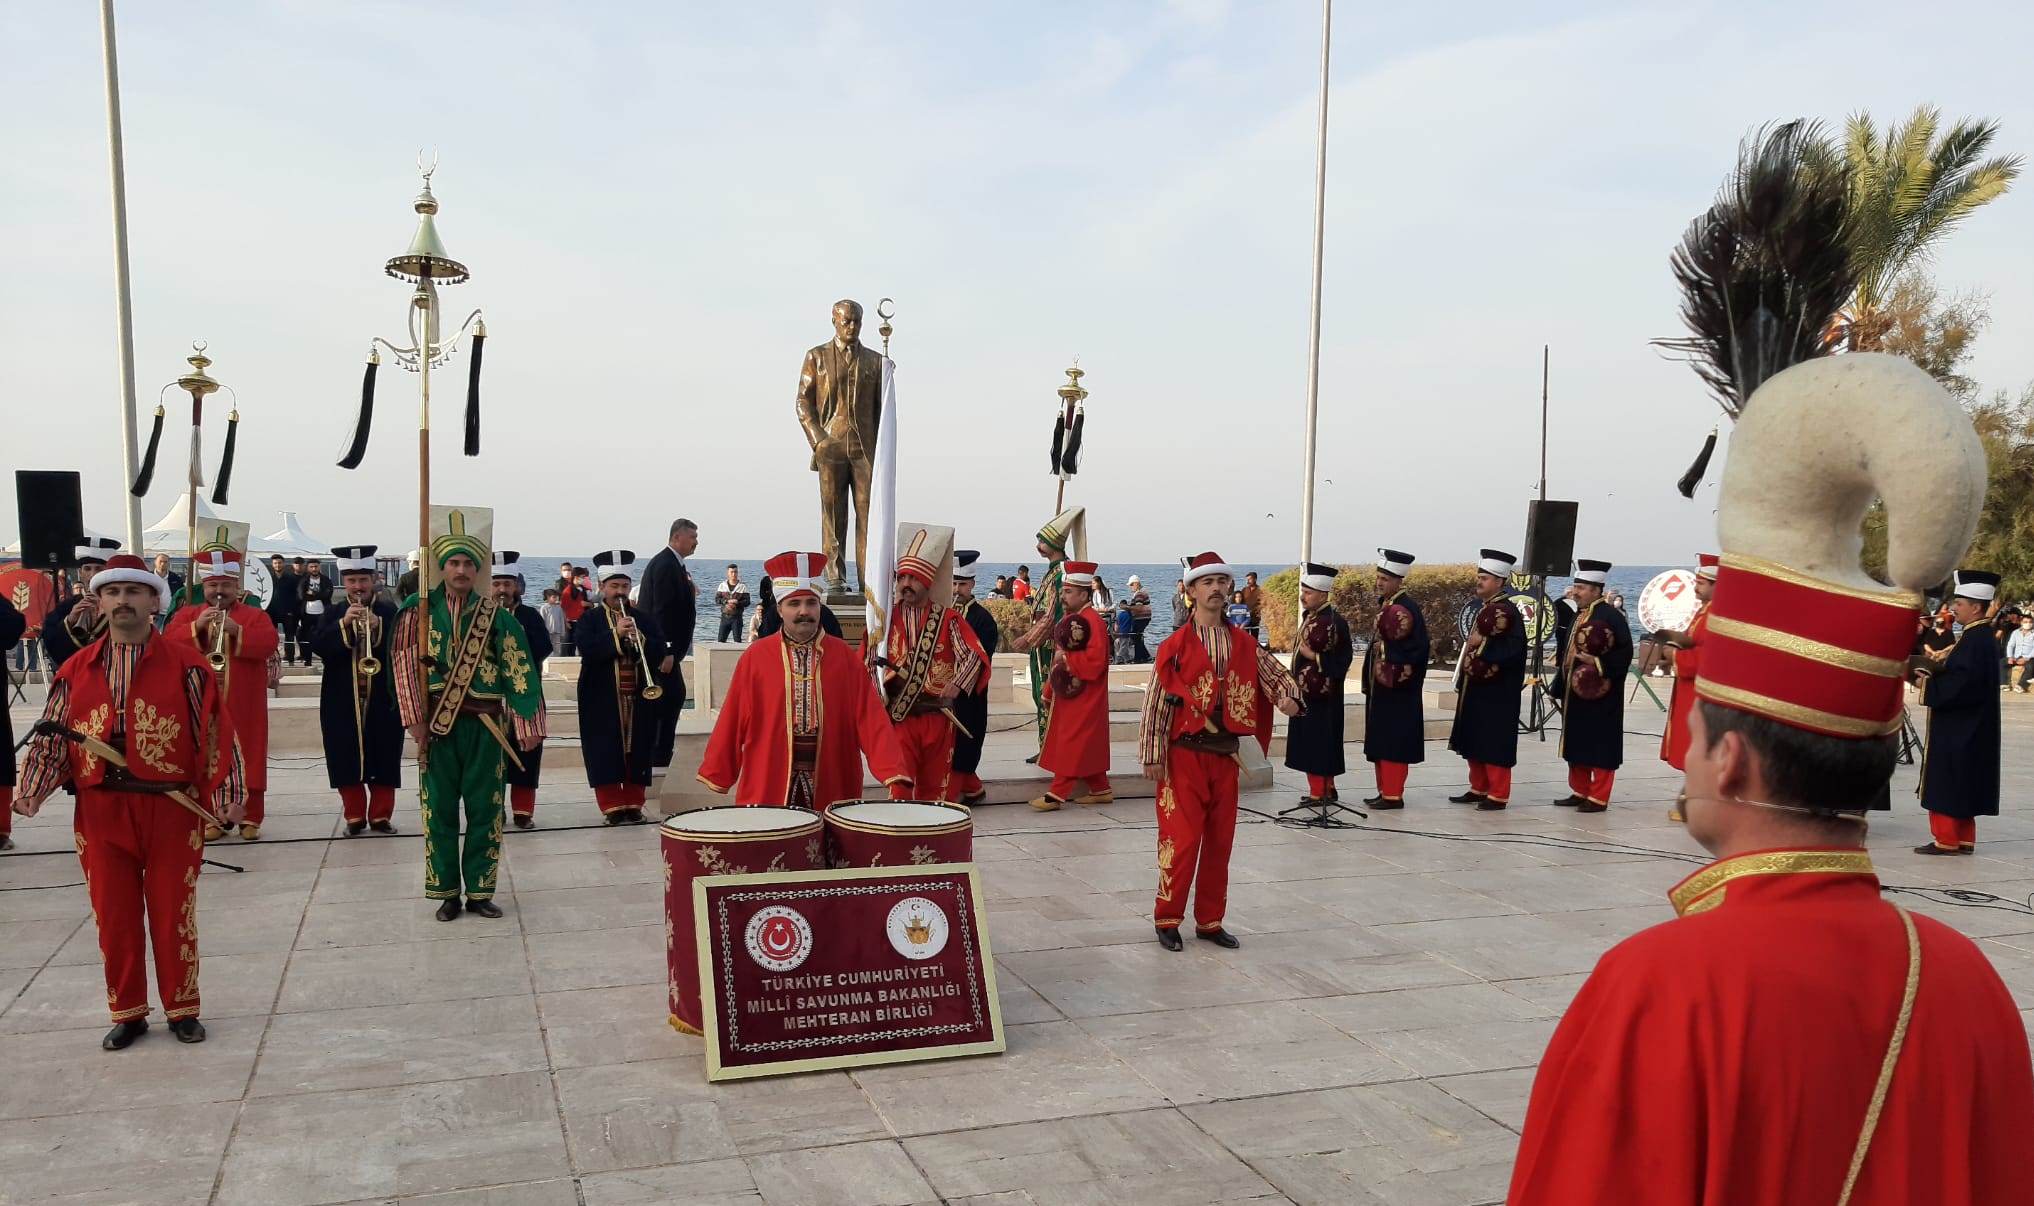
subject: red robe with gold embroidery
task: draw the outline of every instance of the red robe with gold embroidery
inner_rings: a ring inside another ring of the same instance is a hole
[[[1058,649],[1043,695],[1048,707],[1044,737],[1037,765],[1059,777],[1076,778],[1105,775],[1109,770],[1108,636],[1099,614],[1090,605],[1060,621],[1081,620],[1088,626],[1085,643],[1077,650]],[[1054,690],[1052,683],[1063,665],[1066,678],[1073,685],[1069,690]]]
[[[1538,1069],[1508,1199],[1512,1206],[1643,1203],[1647,1206],[1795,1206],[1838,1201],[1899,1014],[1910,963],[1905,930],[1862,849],[1761,851],[1717,862],[1683,881],[1670,895],[1681,918],[1641,932],[1606,953],[1565,1014]],[[1908,1029],[1850,1206],[2020,1206],[2034,1197],[2034,1080],[2025,1025],[1999,975],[1972,941],[1931,917],[1915,915],[1920,979]]]
[[[1707,633],[1708,604],[1703,603],[1686,631],[1694,645],[1676,650],[1674,656],[1675,679],[1666,728],[1662,739],[1661,758],[1678,770],[1685,770],[1685,760],[1690,740],[1689,719],[1696,697],[1700,643]]]
[[[228,662],[222,681],[244,765],[246,788],[251,791],[265,790],[268,743],[268,663],[279,647],[279,635],[267,613],[242,601],[230,608],[229,617],[241,626],[240,636],[228,645]],[[210,653],[212,642],[198,638],[195,625],[206,608],[202,605],[187,605],[172,615],[161,635],[202,655]]]
[[[863,762],[886,785],[907,777],[882,697],[856,652],[842,640],[822,633],[807,656],[818,666],[809,683],[794,679],[795,648],[780,632],[754,641],[739,660],[696,776],[717,794],[734,790],[735,804],[782,806],[790,800],[795,729],[806,726],[818,740],[812,773],[812,798],[820,808],[863,796]]]

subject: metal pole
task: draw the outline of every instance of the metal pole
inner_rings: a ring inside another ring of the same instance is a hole
[[[421,619],[418,629],[420,671],[424,666],[429,653],[425,638],[429,620],[429,594],[432,588],[432,558],[430,548],[430,375],[437,331],[437,301],[434,288],[427,277],[419,286],[416,303],[423,311],[422,330],[419,353],[420,377],[419,474],[419,595],[422,607]]]
[[[1316,180],[1307,383],[1306,388],[1306,423],[1300,553],[1302,563],[1311,561],[1317,453],[1318,399],[1325,208],[1325,185],[1327,164],[1332,0],[1323,0],[1320,95],[1318,113]]]
[[[134,483],[137,473],[138,428],[136,411],[123,146],[113,0],[99,0],[107,103],[110,171],[115,250],[118,359],[122,391],[122,428],[123,485]],[[127,546],[136,555],[143,553],[140,499],[124,488]]]

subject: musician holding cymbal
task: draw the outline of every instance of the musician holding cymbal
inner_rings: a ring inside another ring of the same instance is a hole
[[[1300,596],[1303,615],[1291,669],[1300,689],[1303,712],[1288,722],[1285,767],[1307,775],[1308,790],[1302,804],[1339,801],[1335,778],[1346,771],[1344,748],[1344,684],[1353,659],[1353,646],[1349,625],[1332,604],[1331,594],[1337,572],[1333,566],[1309,562],[1300,567]]]
[[[1564,708],[1561,755],[1569,764],[1570,795],[1554,801],[1557,806],[1574,806],[1579,813],[1606,812],[1616,771],[1622,765],[1624,686],[1634,651],[1626,616],[1602,599],[1611,562],[1578,558],[1572,591],[1578,609],[1560,648],[1558,687]]]
[[[324,663],[320,689],[320,726],[329,784],[339,792],[348,837],[358,835],[371,826],[377,833],[396,833],[392,820],[395,790],[400,787],[404,734],[388,669],[397,610],[395,604],[375,599],[375,545],[352,545],[332,549],[345,604],[325,611],[310,632],[310,648]]]
[[[1519,732],[1519,709],[1527,662],[1527,641],[1523,618],[1517,606],[1505,596],[1506,583],[1516,567],[1516,557],[1498,550],[1481,549],[1474,589],[1480,605],[1468,636],[1458,679],[1458,701],[1448,747],[1466,759],[1469,771],[1469,791],[1449,798],[1452,803],[1473,803],[1482,811],[1504,810],[1508,805]]]
[[[1378,794],[1365,800],[1372,808],[1388,810],[1404,808],[1403,794],[1411,765],[1424,760],[1423,684],[1431,649],[1427,626],[1417,602],[1403,588],[1414,557],[1409,553],[1380,548],[1375,574],[1378,610],[1371,640],[1365,652],[1362,673],[1365,707],[1364,755],[1375,767]]]
[[[577,690],[582,749],[587,777],[606,824],[642,823],[654,762],[657,717],[663,689],[650,669],[666,656],[668,645],[653,621],[628,602],[635,553],[628,550],[611,550],[594,555],[601,602],[584,612],[574,628],[574,641],[581,659]]]

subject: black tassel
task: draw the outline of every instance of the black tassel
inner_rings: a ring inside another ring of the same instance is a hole
[[[485,335],[477,332],[473,339],[472,352],[469,367],[469,381],[465,415],[464,455],[475,458],[480,452],[480,397],[479,386]]]
[[[1051,448],[1050,472],[1056,476],[1061,472],[1062,462],[1062,449],[1065,432],[1065,416],[1061,414],[1056,416]]]
[[[227,504],[237,440],[238,413],[236,409],[229,414],[226,437],[222,459],[211,500],[214,505],[222,506]]]
[[[373,411],[375,379],[379,361],[378,356],[371,356],[366,365],[362,387],[361,400],[354,431],[350,441],[338,462],[339,467],[350,470],[358,467],[363,459],[369,439]]]
[[[1717,430],[1712,428],[1705,441],[1698,456],[1686,472],[1682,475],[1676,485],[1682,497],[1692,499],[1695,489],[1702,481],[1717,443]]]
[[[129,493],[136,497],[145,496],[150,487],[155,469],[165,418],[165,409],[159,404],[154,413],[152,429],[142,462]]]
[[[1084,411],[1076,410],[1061,461],[1065,474],[1070,477],[1078,472],[1084,422]],[[1106,602],[1106,592],[1104,596]]]

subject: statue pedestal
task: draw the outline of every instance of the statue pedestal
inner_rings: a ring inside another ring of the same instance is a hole
[[[866,634],[866,596],[858,591],[844,591],[828,595],[825,601],[841,625],[843,638],[850,644],[859,648]]]

